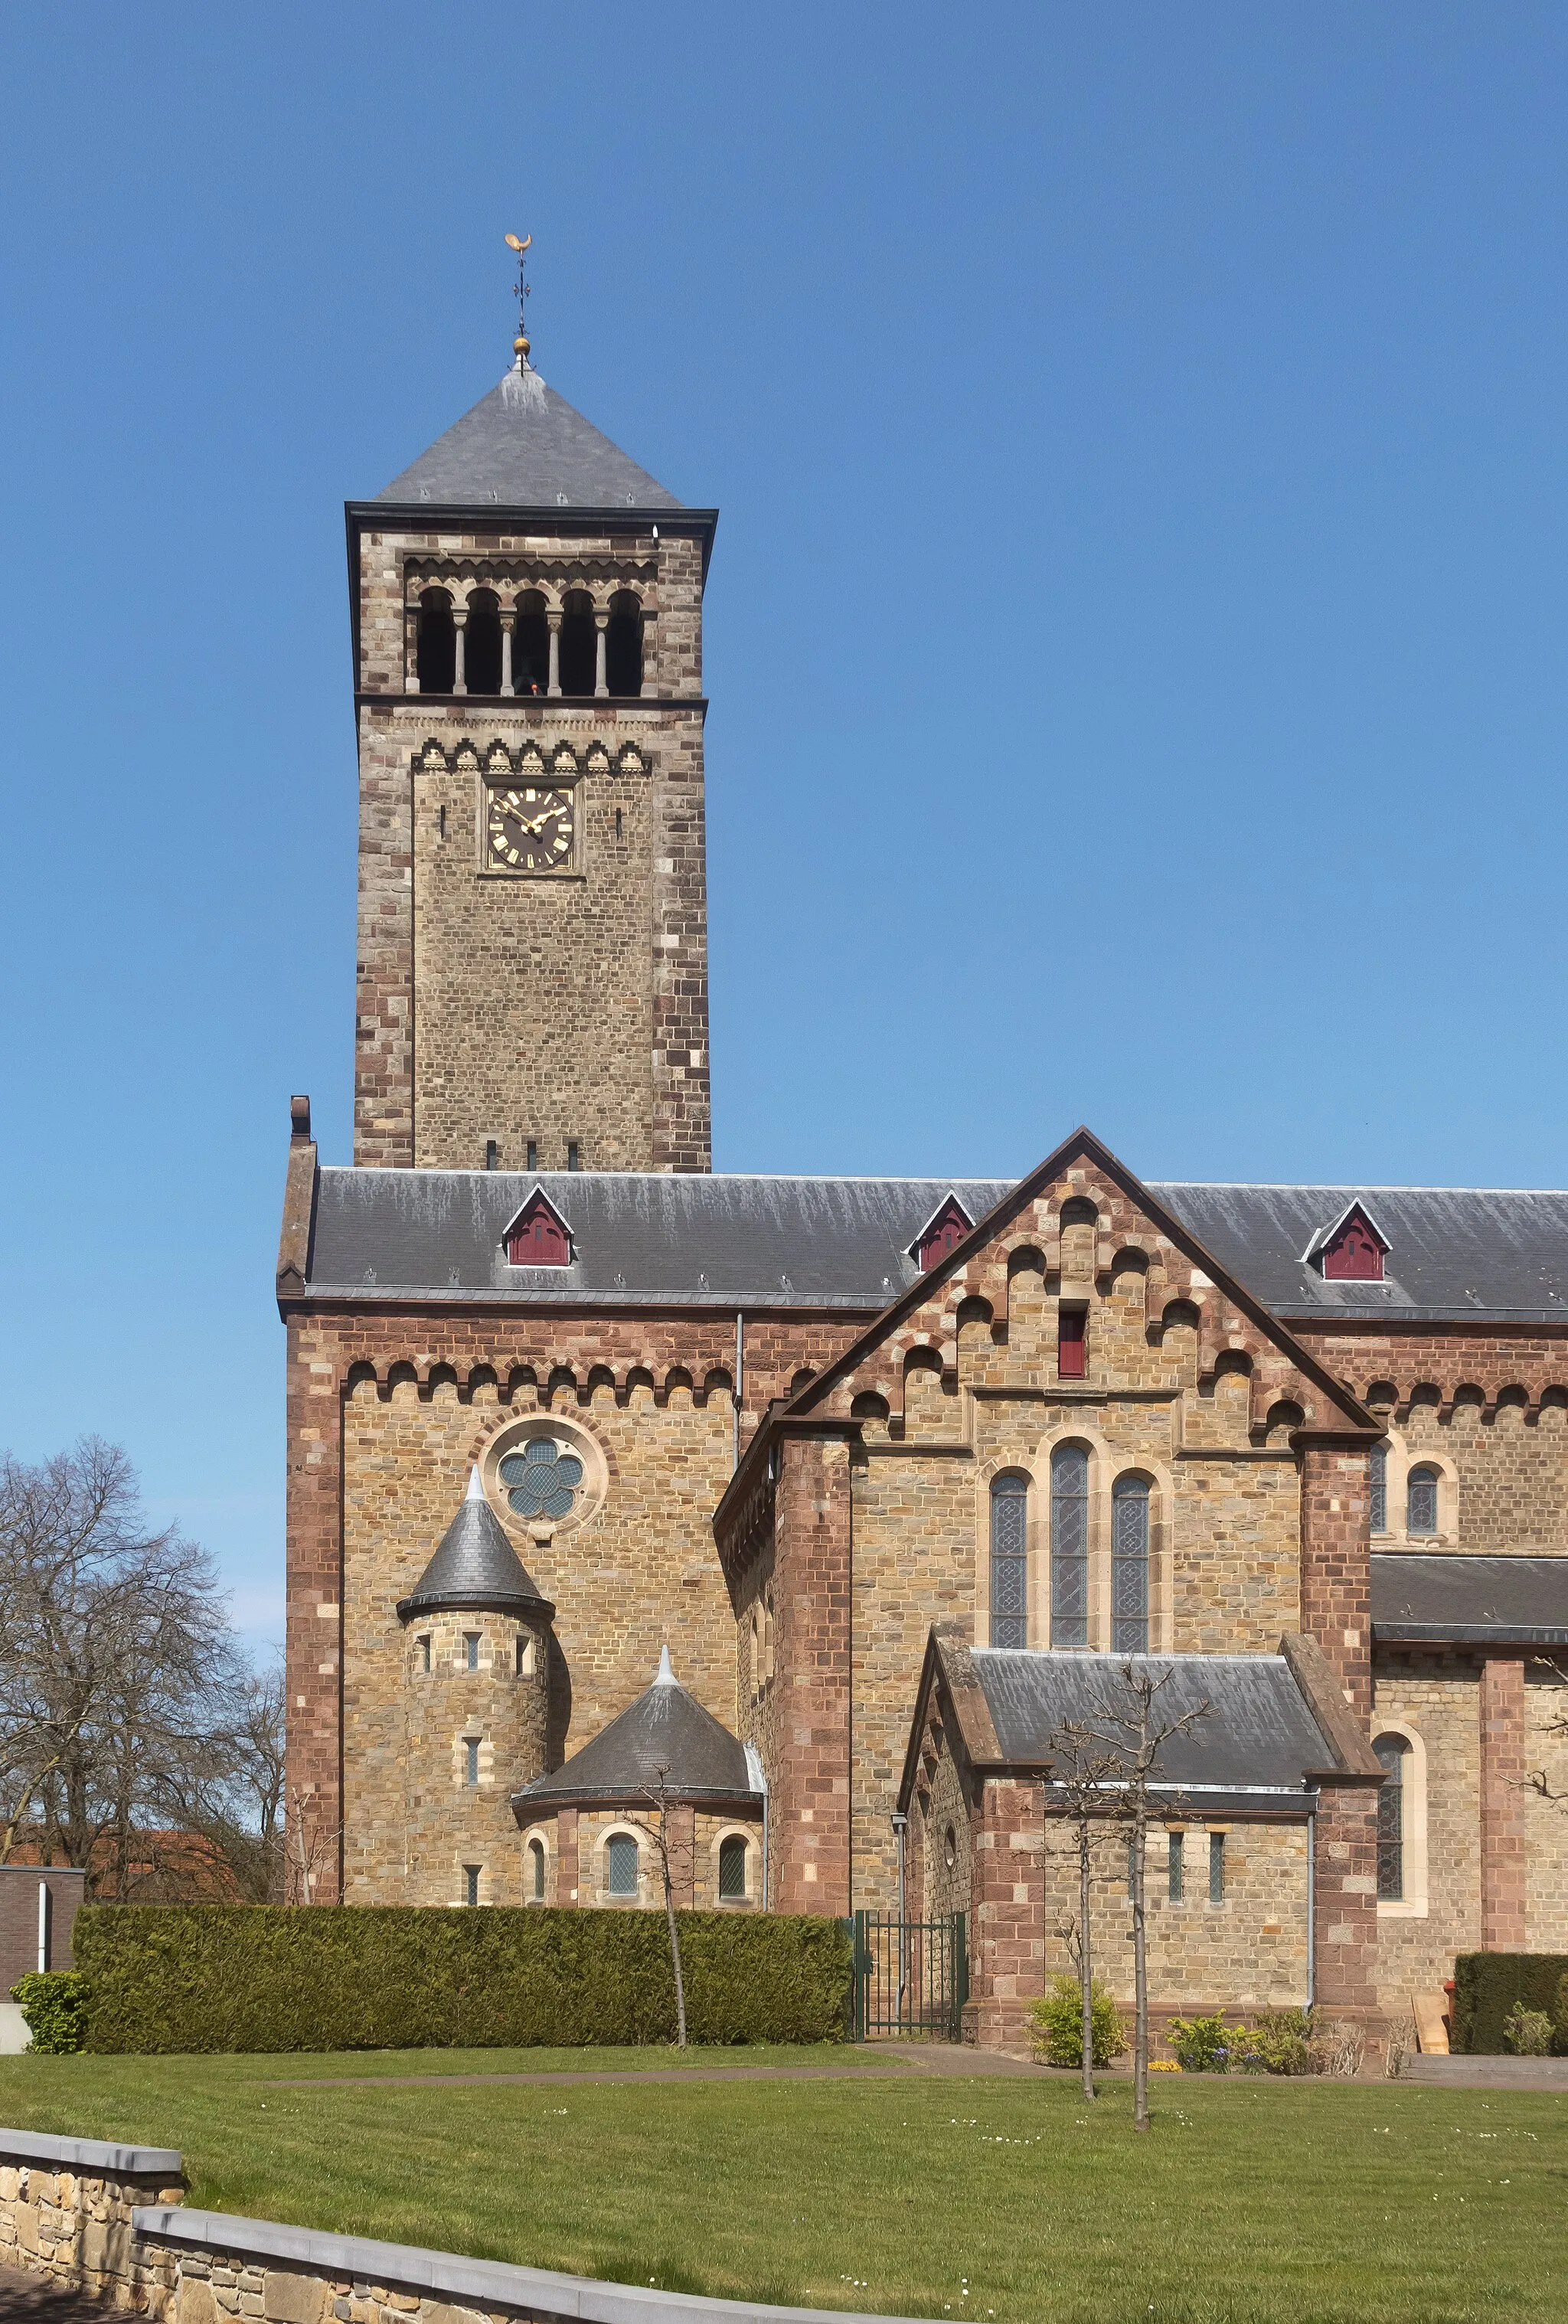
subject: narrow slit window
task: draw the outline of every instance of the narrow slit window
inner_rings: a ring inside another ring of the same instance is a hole
[[[1168,1834],[1167,1873],[1167,1891],[1169,1902],[1181,1902],[1183,1897],[1184,1847],[1184,1834],[1179,1831],[1173,1831]]]
[[[1370,1530],[1375,1536],[1388,1532],[1388,1447],[1386,1443],[1379,1443],[1370,1448]]]
[[[630,1835],[619,1834],[611,1838],[606,1848],[606,1884],[608,1894],[613,1897],[634,1897],[638,1892],[639,1852],[637,1840]]]
[[[1401,1901],[1404,1895],[1403,1851],[1405,1831],[1405,1772],[1410,1747],[1403,1737],[1387,1734],[1378,1738],[1374,1745],[1375,1755],[1386,1773],[1378,1799],[1377,1892],[1379,1901]]]
[[[479,1667],[479,1655],[480,1638],[479,1634],[464,1634],[465,1666],[468,1672],[476,1672]]]
[[[1438,1494],[1439,1474],[1434,1467],[1422,1466],[1410,1471],[1407,1486],[1407,1532],[1414,1536],[1434,1536],[1438,1531]]]
[[[1089,1643],[1088,1560],[1089,1459],[1084,1448],[1065,1444],[1056,1451],[1051,1464],[1051,1643],[1054,1647],[1086,1647]]]
[[[465,1738],[466,1758],[466,1784],[468,1788],[477,1788],[479,1781],[479,1762],[480,1744],[478,1738]]]
[[[1211,1903],[1222,1903],[1225,1898],[1225,1833],[1215,1831],[1209,1834],[1209,1899]]]
[[[993,1480],[991,1494],[991,1645],[997,1648],[1023,1649],[1028,1644],[1027,1598],[1028,1564],[1027,1549],[1028,1483],[1022,1476],[1004,1475]]]
[[[546,1868],[544,1845],[536,1838],[529,1843],[529,1894],[532,1901],[541,1904],[544,1900]]]
[[[538,1148],[536,1140],[530,1139],[526,1142],[526,1167],[528,1171],[532,1172],[538,1169]]]
[[[721,1901],[744,1901],[746,1891],[746,1866],[747,1844],[744,1839],[736,1834],[724,1838],[720,1846],[718,1891]]]
[[[1143,1654],[1148,1651],[1149,1546],[1149,1487],[1147,1480],[1125,1475],[1116,1480],[1112,1491],[1112,1651],[1118,1654]]]
[[[580,1148],[577,1141],[571,1140],[567,1142],[567,1167],[569,1172],[575,1172],[580,1169]]]
[[[419,1640],[421,1675],[429,1675],[431,1669],[431,1637],[428,1635],[420,1637]]]
[[[1058,1312],[1058,1377],[1063,1379],[1085,1378],[1087,1310],[1083,1308],[1064,1308]]]
[[[482,1867],[475,1865],[464,1866],[466,1887],[466,1904],[472,1908],[479,1904],[479,1886]]]

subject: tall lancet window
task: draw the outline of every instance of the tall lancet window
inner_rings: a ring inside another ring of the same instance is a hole
[[[1027,1540],[1028,1480],[1020,1475],[1006,1474],[994,1479],[991,1492],[991,1645],[998,1648],[1023,1648],[1027,1646]]]
[[[1149,1485],[1143,1478],[1129,1475],[1117,1478],[1112,1489],[1112,1650],[1119,1654],[1145,1654],[1148,1649]]]
[[[1388,1446],[1385,1442],[1372,1446],[1370,1456],[1370,1530],[1375,1536],[1388,1532]]]
[[[1089,1645],[1088,1558],[1089,1542],[1089,1458],[1084,1447],[1070,1444],[1057,1447],[1051,1463],[1051,1643],[1054,1647],[1084,1647]]]

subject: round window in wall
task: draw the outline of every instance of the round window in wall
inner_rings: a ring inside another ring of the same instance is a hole
[[[563,1519],[572,1513],[584,1476],[584,1464],[577,1455],[548,1437],[530,1439],[520,1451],[505,1455],[499,1463],[498,1473],[512,1509],[521,1517]]]

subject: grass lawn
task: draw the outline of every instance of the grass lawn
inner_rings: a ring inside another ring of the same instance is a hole
[[[1132,2135],[1130,2087],[1112,2081],[1092,2110],[1068,2078],[866,2080],[557,2088],[288,2088],[291,2077],[669,2065],[670,2051],[243,2058],[0,2060],[0,2123],[180,2147],[196,2205],[682,2290],[909,2314],[1091,2324],[1518,2324],[1568,2313],[1568,2096],[1427,2088],[1170,2078],[1155,2087],[1153,2135]],[[846,2052],[728,2051],[706,2056],[730,2064],[845,2059]]]

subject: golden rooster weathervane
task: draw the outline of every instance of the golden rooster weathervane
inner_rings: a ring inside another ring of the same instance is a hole
[[[519,306],[519,331],[513,344],[513,351],[521,365],[526,364],[530,351],[530,344],[526,333],[525,302],[531,287],[526,281],[526,254],[531,244],[531,234],[520,239],[515,234],[509,232],[504,236],[506,245],[517,255],[518,266],[516,291]]]

